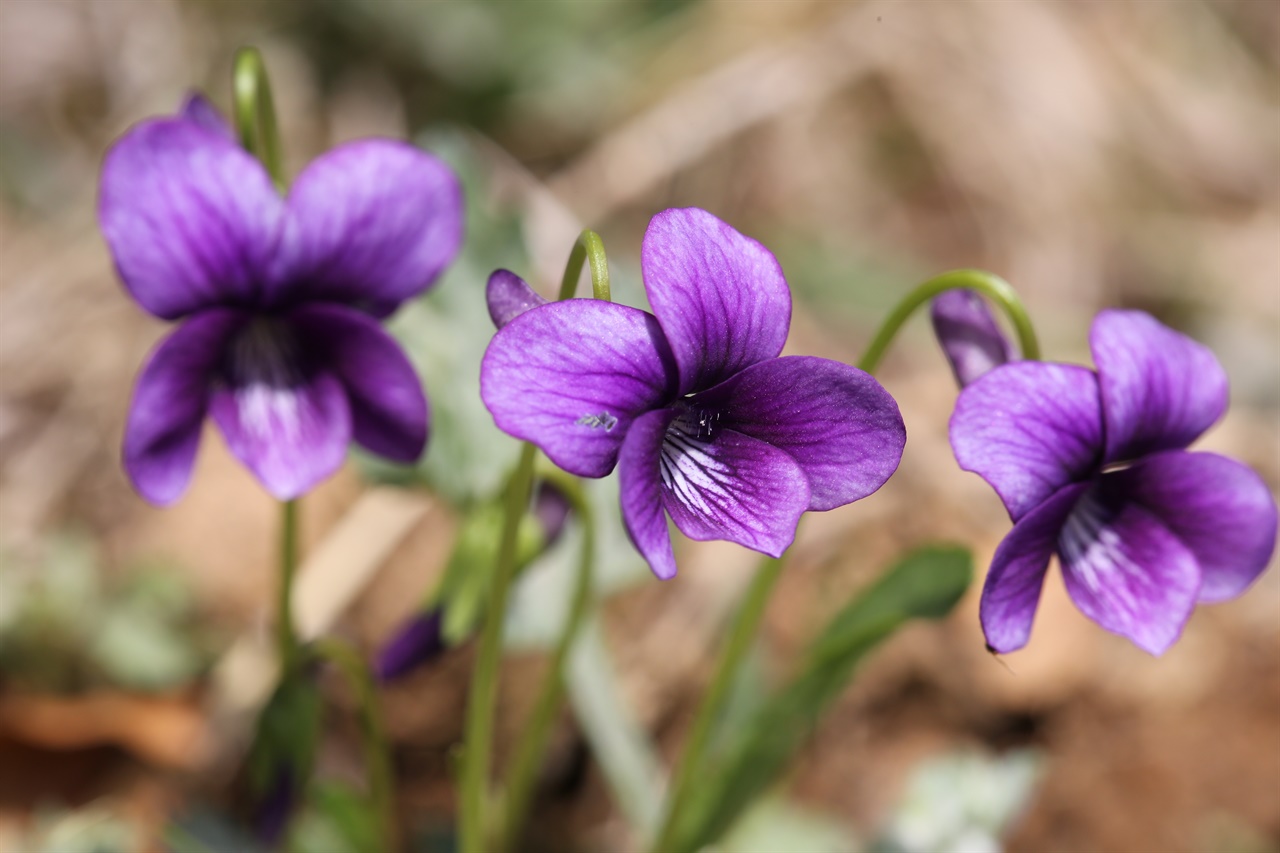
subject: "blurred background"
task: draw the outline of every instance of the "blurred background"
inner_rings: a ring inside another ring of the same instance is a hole
[[[700,205],[774,249],[797,300],[788,350],[854,362],[886,311],[916,282],[953,266],[985,267],[1007,278],[1027,300],[1048,358],[1088,363],[1087,324],[1101,306],[1139,307],[1214,347],[1231,377],[1232,409],[1200,445],[1238,457],[1280,486],[1280,5],[1270,0],[1202,2],[867,2],[691,0],[372,2],[349,0],[0,0],[0,850],[160,850],[175,814],[197,849],[241,849],[232,796],[251,710],[260,704],[273,594],[276,508],[209,430],[190,492],[171,510],[154,510],[133,494],[119,467],[119,444],[134,373],[165,328],[125,298],[95,224],[96,179],[104,148],[139,119],[172,111],[191,87],[227,110],[234,49],[257,44],[272,76],[289,174],[332,145],[369,134],[410,138],[453,162],[468,186],[468,248],[434,292],[402,311],[392,326],[421,367],[433,405],[433,441],[419,469],[395,472],[359,458],[305,501],[301,625],[377,648],[438,579],[463,510],[495,491],[515,446],[493,430],[476,394],[477,363],[490,334],[482,294],[487,272],[508,265],[550,293],[580,227],[598,229],[609,248],[617,300],[644,304],[636,257],[647,218],[667,206]],[[946,623],[911,626],[881,647],[813,732],[786,782],[726,850],[1280,851],[1280,579],[1273,567],[1242,600],[1197,611],[1180,643],[1158,660],[1085,621],[1051,572],[1030,647],[998,662],[983,650],[974,591]],[[913,321],[878,375],[900,402],[910,437],[899,475],[871,499],[808,519],[767,615],[753,667],[762,685],[777,682],[824,619],[908,546],[937,541],[966,543],[984,568],[1009,522],[991,489],[955,467],[945,435],[955,386],[923,320]],[[683,543],[679,579],[653,582],[619,533],[614,509],[597,643],[614,659],[621,698],[667,759],[675,755],[706,681],[723,620],[756,560],[735,545]],[[383,692],[404,825],[418,850],[449,850],[453,768],[473,650],[463,645]],[[610,768],[568,711],[562,714],[526,843],[529,850],[627,851],[635,840],[609,788]],[[518,592],[499,726],[508,739],[526,714],[561,591],[555,565],[533,568]],[[322,682],[330,715],[316,773],[337,783],[361,778],[354,701],[341,684]],[[305,849],[340,850],[320,815],[307,815]]]

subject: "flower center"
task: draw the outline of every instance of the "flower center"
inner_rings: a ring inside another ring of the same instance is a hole
[[[716,459],[712,439],[719,428],[719,412],[691,408],[670,423],[663,439],[660,461],[660,471],[663,482],[685,505],[711,515],[711,510],[704,498],[708,494],[729,498],[726,486],[732,478],[729,467]]]
[[[287,324],[271,318],[257,317],[230,343],[223,365],[222,379],[238,399],[241,420],[249,430],[262,435],[268,435],[283,428],[286,433],[295,433],[300,427],[298,388],[307,382],[306,365],[297,336]]]

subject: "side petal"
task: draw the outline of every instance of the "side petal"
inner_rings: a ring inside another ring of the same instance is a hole
[[[315,304],[302,307],[290,315],[289,321],[298,331],[299,341],[314,341],[311,359],[342,381],[350,405],[352,436],[357,443],[374,453],[397,462],[413,462],[419,458],[426,444],[428,431],[428,405],[420,379],[398,343],[373,319],[354,309],[332,304]]]
[[[931,319],[935,333],[960,387],[964,387],[992,369],[1013,360],[1014,354],[1009,341],[1000,329],[986,303],[978,293],[968,290],[949,290],[935,297],[931,304]]]
[[[952,447],[961,469],[979,474],[995,489],[1015,522],[1062,487],[1090,475],[1100,461],[1103,444],[1103,428],[1097,381],[1093,372],[1083,367],[1043,362],[1015,362],[994,370],[960,392],[949,426]]]
[[[124,434],[123,465],[136,490],[149,502],[162,506],[172,504],[184,493],[189,483],[215,375],[227,343],[245,321],[243,315],[229,310],[215,309],[195,315],[181,324],[152,353],[137,380]]]
[[[1195,607],[1201,584],[1201,572],[1194,555],[1153,513],[1133,501],[1124,500],[1106,485],[1085,494],[1068,516],[1059,538],[1058,548],[1067,592],[1083,614],[1105,629],[1125,637],[1150,654],[1160,655],[1176,641]]]
[[[282,501],[300,496],[341,468],[352,433],[351,410],[341,382],[329,372],[314,372],[285,383],[275,381],[278,365],[252,365],[239,375],[236,382],[214,390],[210,410],[233,455],[249,468],[271,494]]]
[[[694,208],[665,210],[652,218],[643,240],[641,265],[648,300],[667,337],[679,368],[681,394],[708,388],[748,366],[779,355],[787,337],[791,312],[791,297],[781,267],[771,252],[758,242],[743,235],[708,212]]]
[[[1211,453],[1171,451],[1144,457],[1132,467],[1103,476],[1104,483],[1114,483],[1115,489],[1152,512],[1194,555],[1204,577],[1199,596],[1200,602],[1217,602],[1235,598],[1244,592],[1266,568],[1275,547],[1277,532],[1277,506],[1263,479],[1252,470],[1234,460]]]
[[[677,570],[663,505],[663,486],[660,474],[663,442],[668,426],[679,414],[675,409],[647,412],[635,420],[622,443],[618,461],[621,510],[625,528],[632,542],[658,578],[666,580],[675,576]]]
[[[518,316],[531,309],[549,302],[531,288],[523,279],[508,270],[500,269],[491,274],[486,287],[486,300],[489,313],[496,328],[501,329]]]
[[[193,122],[207,130],[217,133],[233,143],[235,142],[235,134],[229,123],[224,119],[222,115],[203,93],[193,90],[187,95],[178,111],[178,118]]]
[[[426,290],[452,261],[461,246],[464,224],[462,188],[452,170],[439,159],[407,143],[372,138],[340,146],[315,159],[302,173],[289,191],[287,224],[273,296],[276,304],[319,299],[343,302],[381,316],[391,313],[402,302]]]
[[[988,647],[997,653],[1008,653],[1024,647],[1028,641],[1047,569],[1064,522],[1088,485],[1076,484],[1063,488],[1027,513],[1013,528],[997,548],[987,575],[980,601],[980,620]]]
[[[694,540],[727,540],[778,558],[794,540],[797,524],[811,502],[810,487],[805,471],[789,454],[765,442],[730,429],[722,429],[707,441],[696,438],[696,424],[686,424],[683,418],[670,423],[663,442],[659,470],[662,479],[662,504],[679,529]]]
[[[213,305],[251,306],[260,299],[282,222],[284,206],[262,165],[228,138],[186,118],[145,121],[125,134],[108,152],[103,165],[99,202],[99,224],[126,288],[142,307],[160,318],[173,319]]]
[[[675,369],[663,333],[651,314],[625,306],[583,298],[547,304],[521,315],[496,334],[487,349],[481,366],[481,396],[499,428],[511,435],[537,444],[556,465],[577,476],[602,477],[614,469],[619,448],[633,420],[644,412],[664,404],[674,392]]]
[[[688,402],[720,426],[751,436],[786,452],[805,472],[811,489],[809,510],[829,510],[869,496],[882,486],[898,467],[906,440],[905,427],[896,402],[876,380],[861,369],[817,357],[786,356],[754,364],[714,388],[695,396]]]
[[[1154,451],[1184,448],[1211,426],[1226,410],[1228,395],[1227,377],[1216,357],[1207,347],[1161,324],[1145,312],[1108,310],[1098,313],[1090,331],[1090,344],[1100,381],[1106,429],[1106,461],[1111,462],[1133,459]]]

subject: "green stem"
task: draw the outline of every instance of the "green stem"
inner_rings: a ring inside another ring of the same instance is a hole
[[[318,657],[333,663],[344,675],[357,697],[361,720],[366,769],[371,799],[379,820],[383,849],[389,852],[399,849],[399,838],[395,814],[395,785],[389,746],[378,705],[376,685],[365,661],[351,646],[332,638],[320,638],[309,649]]]
[[[298,656],[298,643],[292,609],[292,591],[298,560],[298,513],[299,503],[297,499],[282,502],[281,536],[280,541],[280,581],[277,616],[277,644],[282,681],[293,667]]]
[[[1040,359],[1039,347],[1035,332],[1025,308],[1013,288],[999,276],[979,270],[963,269],[944,273],[920,284],[901,301],[882,325],[857,366],[868,373],[874,373],[889,345],[909,317],[918,309],[943,292],[954,289],[970,289],[985,295],[999,307],[1010,321],[1018,337],[1022,358],[1030,360]]]
[[[596,232],[586,229],[581,234],[573,246],[561,283],[558,300],[568,299],[574,295],[584,264],[589,261],[590,266],[594,298],[598,300],[611,301],[608,265],[602,240]]]
[[[518,834],[525,820],[533,791],[536,772],[542,761],[556,711],[562,700],[565,690],[564,671],[568,657],[590,605],[592,585],[592,569],[595,553],[595,529],[590,510],[580,491],[572,499],[573,510],[580,520],[583,533],[575,587],[563,630],[540,688],[533,711],[517,746],[507,778],[501,850],[514,850]]]
[[[702,765],[714,724],[721,714],[741,664],[751,647],[772,590],[786,561],[786,553],[780,558],[769,558],[762,562],[738,609],[711,682],[698,709],[667,796],[667,812],[656,842],[651,849],[656,853],[671,850],[681,811],[681,806],[688,801],[687,790],[692,783],[694,774]]]
[[[241,145],[263,163],[278,190],[283,191],[285,187],[278,130],[270,84],[260,52],[255,47],[243,47],[236,54],[233,70],[234,119]]]
[[[497,691],[497,677],[501,658],[503,625],[506,613],[509,588],[515,565],[518,526],[527,509],[530,497],[536,446],[525,442],[507,490],[504,521],[490,599],[478,647],[476,663],[469,694],[461,782],[461,845],[463,853],[482,853],[488,849],[488,840],[485,836],[489,770]]]

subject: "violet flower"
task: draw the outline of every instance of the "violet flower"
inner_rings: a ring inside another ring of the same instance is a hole
[[[987,643],[996,653],[1014,651],[1027,643],[1050,556],[1057,553],[1069,596],[1087,617],[1152,654],[1161,654],[1177,639],[1197,602],[1219,602],[1241,595],[1266,566],[1276,541],[1277,509],[1262,479],[1246,466],[1217,454],[1184,450],[1226,411],[1228,379],[1211,351],[1141,312],[1110,310],[1098,314],[1089,336],[1096,371],[1071,365],[1025,361],[998,367],[961,392],[950,425],[951,444],[961,467],[979,474],[998,492],[1015,524],[994,555],[981,599],[980,616]]]
[[[671,209],[654,216],[644,238],[641,265],[652,313],[603,301],[575,299],[541,305],[516,316],[494,336],[482,363],[481,394],[500,429],[534,443],[556,464],[574,475],[599,478],[619,467],[623,519],[631,539],[657,576],[670,579],[677,571],[665,516],[691,539],[726,539],[776,557],[792,543],[799,518],[806,510],[829,510],[874,493],[898,467],[906,431],[895,401],[869,374],[845,364],[814,357],[778,357],[788,333],[792,301],[779,263],[767,249],[701,209]],[[494,274],[500,288],[518,292],[504,271]]]
[[[932,300],[930,307],[932,324],[937,338],[961,388],[973,382],[990,370],[1015,359],[1013,348],[1001,330],[987,304],[979,294],[971,290],[956,289],[942,292]]]
[[[339,469],[351,440],[377,454],[406,463],[419,457],[427,438],[428,405],[412,365],[378,320],[430,286],[456,254],[463,231],[460,182],[442,162],[406,143],[372,138],[340,146],[310,163],[283,198],[260,163],[235,143],[231,130],[206,100],[196,95],[177,116],[143,121],[114,144],[104,160],[99,207],[100,225],[126,289],[143,308],[159,318],[182,322],[152,353],[137,382],[124,439],[124,466],[139,493],[155,504],[172,504],[188,486],[204,418],[211,415],[232,451],[278,499],[295,498]]]

